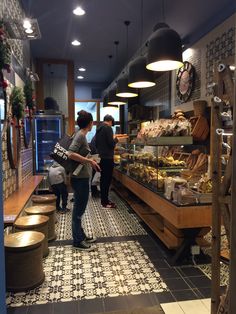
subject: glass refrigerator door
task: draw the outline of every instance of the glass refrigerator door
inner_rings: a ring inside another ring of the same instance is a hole
[[[51,152],[55,144],[61,136],[62,130],[61,124],[63,119],[59,116],[54,116],[50,117],[48,116],[46,117],[35,117],[35,167],[36,173],[42,173],[46,171],[51,163],[53,161],[49,155]]]

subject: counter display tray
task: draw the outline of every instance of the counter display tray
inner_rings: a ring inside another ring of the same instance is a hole
[[[139,145],[160,146],[164,146],[169,145],[167,146],[176,145],[189,145],[193,144],[193,137],[191,136],[163,136],[161,137],[156,137],[144,139],[137,139],[133,140],[133,143]]]

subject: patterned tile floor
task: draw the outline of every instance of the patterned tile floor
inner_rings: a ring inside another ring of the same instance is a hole
[[[90,198],[87,209],[83,218],[83,225],[88,235],[93,235],[99,238],[102,237],[128,236],[137,235],[143,235],[147,234],[143,228],[139,223],[139,219],[134,213],[127,210],[127,206],[125,204],[115,193],[111,193],[111,198],[117,205],[117,210],[105,210],[101,208],[99,199]],[[58,222],[56,225],[57,240],[68,240],[72,239],[71,220],[71,212],[69,212],[65,215],[58,214]],[[72,209],[74,204],[68,201],[68,208]]]
[[[45,281],[40,287],[25,293],[17,293],[8,295],[7,304],[14,306],[34,304],[41,304],[49,302],[65,302],[84,298],[87,299],[93,299],[99,297],[116,297],[120,295],[132,294],[135,295],[145,293],[167,291],[167,286],[163,281],[143,249],[137,241],[129,241],[125,242],[101,243],[96,244],[94,252],[79,252],[75,250],[70,246],[66,246],[50,247],[50,254],[44,262],[44,269],[46,277]]]
[[[67,313],[74,314],[81,314],[104,313],[111,311],[133,309],[139,307],[143,308],[168,303],[209,298],[211,281],[209,277],[208,266],[203,264],[200,268],[191,266],[171,267],[169,263],[169,252],[154,236],[149,229],[143,227],[135,213],[113,192],[111,197],[118,205],[117,210],[104,210],[100,208],[99,200],[90,199],[87,212],[84,221],[84,226],[87,233],[96,235],[98,239],[94,252],[77,252],[69,244],[71,240],[71,212],[64,215],[58,215],[57,231],[58,235],[57,241],[50,243],[50,255],[44,259],[45,281],[39,288],[22,293],[7,293],[8,314],[63,314]]]

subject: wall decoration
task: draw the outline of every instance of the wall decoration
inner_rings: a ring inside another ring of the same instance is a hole
[[[20,127],[19,122],[19,120],[23,118],[24,116],[24,108],[25,100],[24,96],[23,91],[20,87],[14,87],[12,91],[10,96],[11,112],[13,120],[12,122],[13,124],[15,123],[14,118],[16,118],[17,125]]]
[[[15,128],[15,126],[9,121],[8,120],[7,129],[7,152],[8,158],[10,165],[11,169],[15,169],[18,167],[20,152],[20,134],[19,129]]]
[[[0,72],[0,109],[1,127],[1,134],[3,134],[5,125],[6,125],[6,120],[7,102],[6,89],[8,85],[7,81],[5,80],[4,79],[2,72],[1,70]]]
[[[181,102],[185,102],[189,99],[194,88],[195,71],[194,67],[190,62],[186,61],[185,61],[183,65],[178,71],[177,75],[176,82],[177,95]]]
[[[234,56],[235,52],[235,27],[232,27],[220,34],[214,39],[210,41],[209,42],[206,47],[206,96],[212,95],[212,91],[207,86],[213,82],[214,63],[215,64],[226,59],[231,56]]]
[[[8,71],[6,72],[10,72],[11,56],[11,48],[7,40],[5,31],[3,27],[3,24],[0,24],[0,71],[4,69]]]
[[[32,128],[32,119],[29,118],[31,117],[25,117],[24,120],[22,129],[23,135],[23,137],[24,145],[26,149],[29,148],[30,140],[31,140]]]

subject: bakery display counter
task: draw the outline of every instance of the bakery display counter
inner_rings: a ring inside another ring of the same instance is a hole
[[[207,244],[203,237],[209,232],[211,224],[211,204],[199,204],[180,206],[165,198],[163,192],[161,193],[150,189],[121,171],[118,169],[114,169],[113,179],[113,185],[117,192],[124,198],[140,217],[169,249],[175,249],[175,253],[173,257],[173,263],[175,263],[189,255],[191,246],[197,243],[201,246]]]

